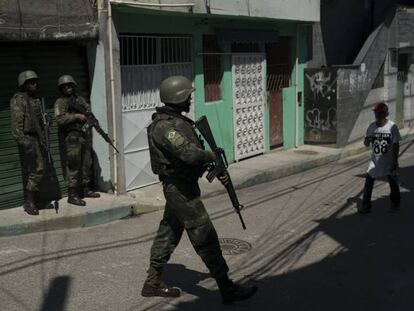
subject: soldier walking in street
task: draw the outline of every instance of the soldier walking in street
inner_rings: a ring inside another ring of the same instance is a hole
[[[58,80],[58,87],[62,96],[56,100],[54,108],[55,116],[62,136],[63,150],[65,160],[66,172],[66,177],[68,185],[68,203],[84,207],[86,203],[82,198],[86,197],[95,198],[99,198],[100,194],[93,191],[89,188],[89,185],[92,173],[92,140],[91,129],[84,130],[86,119],[84,112],[90,112],[90,107],[84,98],[76,94],[77,83],[71,75],[63,75]]]
[[[209,270],[211,275],[217,282],[224,305],[247,299],[255,294],[257,287],[247,287],[235,284],[229,279],[228,274],[229,269],[222,254],[216,231],[200,198],[200,189],[198,185],[198,180],[206,169],[207,165],[216,159],[213,152],[204,150],[202,144],[193,127],[193,121],[183,116],[181,112],[189,112],[191,101],[191,95],[194,89],[190,80],[181,76],[173,76],[163,81],[160,87],[160,97],[165,106],[158,108],[152,117],[153,121],[148,128],[148,136],[152,170],[159,178],[163,185],[163,190],[166,201],[165,211],[151,249],[150,264],[147,277],[144,283],[141,294],[145,297],[159,296],[168,297],[180,297],[180,289],[167,286],[161,279],[163,269],[180,240],[185,229],[194,248]],[[228,180],[228,176],[224,176],[219,179],[225,185]]]
[[[42,105],[41,101],[37,95],[37,86],[39,78],[35,71],[28,70],[18,74],[18,83],[19,91],[13,95],[10,102],[12,135],[17,142],[22,165],[23,180],[25,196],[23,207],[26,212],[31,215],[39,215],[39,208],[37,200],[40,189],[40,185],[44,174],[47,154],[41,134],[46,130],[42,121]]]

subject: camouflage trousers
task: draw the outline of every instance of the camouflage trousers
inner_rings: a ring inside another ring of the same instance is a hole
[[[229,269],[224,258],[223,258],[216,231],[200,198],[200,191],[197,184],[190,188],[166,182],[164,182],[163,189],[166,200],[165,211],[151,249],[150,265],[157,270],[162,269],[169,259],[174,250],[178,244],[185,228],[194,249],[201,258],[209,270],[212,278],[218,278],[227,274]]]
[[[37,136],[33,136],[27,135],[26,139],[34,146],[35,152],[30,156],[27,155],[24,147],[19,145],[19,152],[21,161],[22,171],[22,176],[24,188],[25,192],[26,191],[38,192],[40,187],[41,182],[44,174],[45,166],[45,156],[42,152],[40,146],[39,141]]]
[[[92,142],[90,138],[86,135],[81,132],[77,131],[72,131],[67,134],[65,138],[66,166],[66,175],[68,186],[71,188],[78,187],[82,184],[85,185],[89,183],[92,171]]]

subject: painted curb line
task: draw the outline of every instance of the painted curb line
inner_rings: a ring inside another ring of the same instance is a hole
[[[130,201],[123,200],[122,202],[116,202],[105,208],[91,208],[84,213],[54,218],[44,219],[33,222],[29,222],[15,223],[13,224],[0,226],[0,237],[5,236],[10,236],[56,230],[86,227],[103,224],[124,218],[132,215],[132,207],[134,203],[132,200]]]

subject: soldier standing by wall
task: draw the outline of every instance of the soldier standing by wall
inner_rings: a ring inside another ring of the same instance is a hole
[[[86,202],[81,198],[85,197],[96,198],[100,197],[99,193],[94,192],[89,188],[89,184],[92,173],[92,142],[91,129],[84,131],[82,128],[86,121],[86,116],[81,112],[90,112],[90,107],[84,98],[76,94],[77,83],[71,75],[63,75],[58,80],[58,88],[62,95],[56,100],[54,108],[56,118],[62,137],[64,146],[62,146],[65,154],[66,162],[66,177],[68,185],[68,203],[81,206],[85,206]]]
[[[183,116],[181,112],[189,112],[191,101],[191,94],[194,90],[191,81],[181,76],[173,76],[163,81],[160,87],[161,102],[166,103],[164,107],[157,108],[157,112],[153,116],[153,122],[148,128],[148,136],[152,168],[162,181],[164,194],[166,201],[165,211],[151,249],[150,265],[147,278],[142,289],[142,295],[146,297],[158,296],[171,297],[176,297],[180,295],[179,289],[165,285],[161,280],[162,270],[181,238],[182,234],[185,229],[194,248],[208,268],[212,277],[216,280],[222,296],[223,303],[228,304],[235,301],[244,300],[254,295],[257,289],[256,287],[243,287],[232,282],[228,276],[228,267],[221,251],[216,231],[200,198],[200,190],[198,184],[198,180],[205,170],[207,164],[215,160],[214,152],[204,150],[200,141],[193,127],[193,121]],[[228,180],[228,176],[219,178],[224,185]]]
[[[13,95],[10,102],[12,134],[18,145],[22,166],[22,171],[25,196],[23,207],[26,212],[31,215],[38,215],[39,212],[36,200],[40,190],[40,184],[44,174],[45,166],[46,153],[42,144],[42,138],[38,136],[40,132],[44,130],[41,120],[42,116],[42,106],[41,101],[37,96],[37,87],[39,76],[33,71],[29,70],[20,73],[18,77],[18,87],[21,89]]]

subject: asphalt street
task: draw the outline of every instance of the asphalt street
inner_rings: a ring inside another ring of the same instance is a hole
[[[412,203],[414,199],[414,148],[410,144],[400,148],[403,152],[400,162],[400,181],[402,193],[402,210],[396,214],[389,214],[389,189],[386,183],[378,181],[374,189],[372,214],[358,215],[355,208],[360,202],[365,172],[368,162],[368,154],[347,159],[278,180],[239,191],[239,200],[246,206],[242,212],[248,230],[243,230],[227,196],[221,195],[204,201],[218,232],[234,280],[259,286],[259,292],[251,300],[228,307],[221,305],[217,288],[200,259],[195,253],[185,234],[165,271],[165,281],[182,289],[182,297],[174,299],[140,297],[140,292],[146,273],[152,240],[162,215],[162,211],[88,228],[66,230],[0,238],[0,310],[167,310],[365,310],[396,310],[414,311],[414,244]]]

